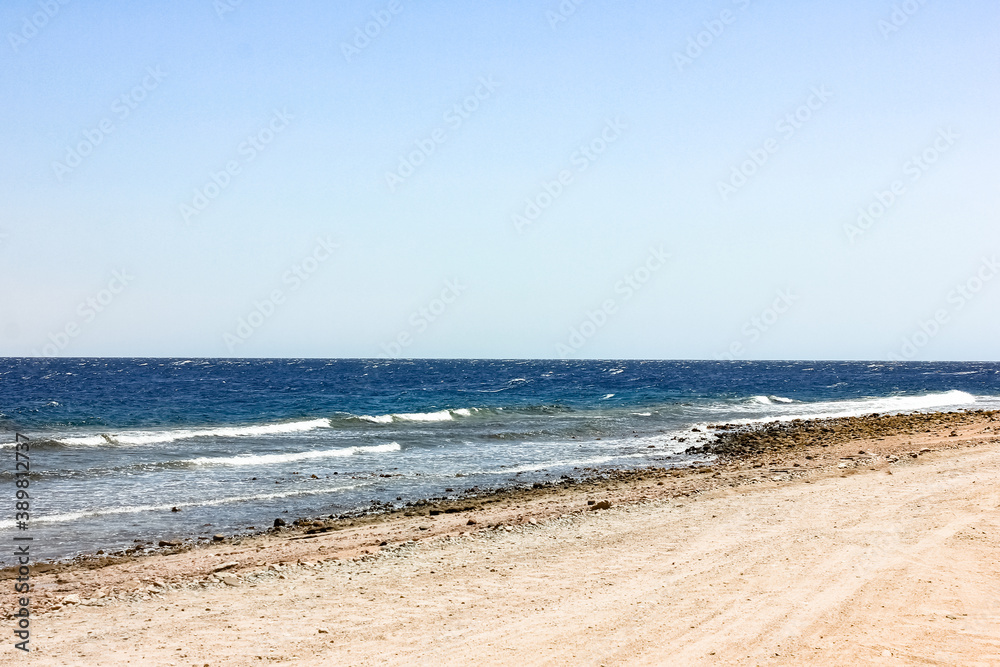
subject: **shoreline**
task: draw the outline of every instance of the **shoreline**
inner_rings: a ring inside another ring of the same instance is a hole
[[[38,665],[91,664],[259,665],[274,661],[305,664],[612,664],[988,664],[1000,651],[1000,458],[1000,414],[992,411],[865,417],[841,421],[786,423],[735,431],[715,445],[722,457],[712,467],[634,471],[565,487],[505,491],[482,501],[482,508],[449,513],[440,505],[420,507],[423,514],[370,517],[336,527],[300,526],[250,539],[212,544],[178,553],[145,556],[110,565],[70,564],[58,572],[32,574],[32,652]]]
[[[74,555],[63,555],[36,561],[35,566],[39,572],[56,571],[70,564],[104,566],[139,558],[190,551],[216,542],[229,543],[258,538],[274,531],[263,527],[279,520],[285,529],[322,523],[328,530],[338,530],[359,521],[378,520],[433,508],[438,505],[451,511],[473,507],[480,510],[482,502],[494,502],[488,499],[524,492],[530,486],[543,489],[599,483],[610,478],[619,478],[654,471],[662,476],[663,472],[715,465],[716,458],[731,463],[743,456],[756,456],[765,453],[746,444],[754,438],[781,438],[782,432],[799,431],[791,434],[793,440],[812,430],[820,431],[845,429],[856,437],[863,435],[857,426],[874,417],[879,418],[879,427],[895,432],[901,428],[898,424],[887,421],[886,417],[909,416],[876,414],[860,417],[773,420],[768,422],[709,424],[707,428],[691,428],[698,434],[687,433],[672,439],[682,444],[687,438],[703,443],[707,437],[720,439],[706,444],[689,446],[683,450],[672,449],[665,458],[661,456],[649,465],[602,466],[575,468],[556,480],[550,479],[564,470],[550,473],[543,469],[549,479],[527,482],[512,478],[495,486],[476,487],[446,496],[417,496],[404,504],[374,500],[367,506],[360,505],[328,515],[289,516],[288,511],[276,512],[262,522],[260,515],[248,520],[244,525],[254,523],[248,530],[223,529],[221,539],[218,533],[213,538],[209,523],[155,531],[130,535],[122,541],[137,537],[129,546],[118,542],[111,545],[98,539],[76,544],[80,550]],[[918,417],[925,414],[973,414],[984,412],[962,409],[948,413],[908,413]],[[443,483],[430,493],[453,492],[447,485],[458,486],[462,483],[455,479],[455,484]],[[0,560],[0,582],[8,575],[13,566]],[[809,432],[808,437],[825,437],[821,432],[818,436]],[[726,447],[718,447],[719,441],[726,442]]]
[[[35,563],[33,569],[35,613],[81,603],[95,605],[159,594],[177,588],[224,583],[219,571],[231,579],[289,563],[375,558],[381,551],[430,539],[509,529],[617,505],[693,497],[724,488],[734,489],[750,485],[812,480],[803,478],[855,474],[861,467],[877,470],[907,463],[928,452],[1000,442],[1000,411],[961,411],[781,421],[750,425],[712,424],[717,440],[684,452],[715,458],[674,468],[607,469],[589,477],[490,490],[464,499],[427,498],[402,507],[334,519],[300,518],[283,527],[249,535],[226,536],[209,543],[163,544],[154,552],[120,556],[90,554],[63,561]],[[13,566],[0,570],[1,600],[7,618],[14,600],[8,582],[16,576]],[[933,449],[922,446],[929,435],[937,438]],[[219,555],[232,556],[220,568]]]

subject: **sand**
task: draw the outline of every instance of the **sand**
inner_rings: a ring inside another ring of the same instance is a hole
[[[665,470],[623,475],[590,484],[534,490],[474,501],[477,509],[434,516],[394,516],[345,522],[328,532],[289,531],[101,566],[77,565],[37,576],[30,656],[16,655],[9,638],[0,659],[43,665],[471,664],[747,664],[999,665],[1000,653],[1000,417],[984,414],[922,417],[921,428],[864,429],[871,437],[818,438],[676,476]],[[610,509],[593,511],[587,501],[610,501]]]

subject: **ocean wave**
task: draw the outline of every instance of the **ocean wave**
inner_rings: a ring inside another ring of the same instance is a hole
[[[753,396],[750,400],[753,402],[766,405],[770,405],[776,403],[791,403],[795,402],[794,399],[771,395],[764,396],[763,394],[758,396]]]
[[[205,507],[222,505],[240,502],[258,501],[300,496],[319,495],[351,490],[362,485],[354,484],[340,486],[251,495],[233,496],[202,501],[180,502],[152,505],[138,505],[78,511],[46,516],[42,515],[32,515],[32,523],[59,523],[101,516],[160,511],[169,511],[174,508]],[[14,520],[0,520],[0,531],[12,528],[16,525]]]
[[[768,414],[758,417],[735,420],[735,423],[755,423],[771,421],[789,421],[795,419],[815,419],[853,417],[876,413],[898,413],[951,408],[959,408],[973,405],[982,400],[994,399],[997,397],[979,397],[961,390],[945,391],[916,396],[871,397],[834,401],[779,403],[756,401],[759,410],[769,406]]]
[[[493,389],[481,389],[473,390],[479,393],[498,393],[519,387],[519,383],[525,383],[530,382],[525,378],[514,378],[506,382],[504,386]],[[544,374],[542,377],[546,377]]]
[[[139,431],[114,434],[95,434],[83,436],[62,436],[51,439],[56,442],[64,445],[79,446],[122,445],[143,445],[167,443],[186,439],[206,437],[248,437],[300,433],[331,426],[331,420],[323,418],[302,421],[248,426],[220,427],[194,429],[184,429],[157,431]]]
[[[441,411],[426,413],[409,413],[393,414],[394,419],[404,421],[414,421],[427,422],[448,421],[453,420],[454,416],[450,410],[441,410]]]
[[[556,404],[538,404],[540,405],[452,408],[429,412],[394,413],[378,415],[351,415],[343,416],[336,418],[345,422],[354,422],[361,421],[380,424],[388,424],[396,422],[442,422],[453,421],[457,418],[469,418],[477,415],[508,416],[514,418],[520,415],[553,415],[573,412],[572,408]],[[608,394],[605,399],[615,395]]]
[[[454,420],[456,416],[461,417],[470,417],[474,412],[478,412],[479,408],[458,408],[456,409],[448,409],[431,412],[397,413],[382,415],[361,415],[348,418],[382,424],[392,423],[396,421],[427,422],[437,422]]]
[[[361,415],[356,418],[363,421],[367,421],[375,423],[390,423],[394,420],[392,415],[381,415],[373,416],[365,415]]]
[[[393,442],[389,444],[369,446],[356,446],[334,449],[299,452],[283,454],[246,455],[231,457],[200,457],[186,462],[196,465],[227,465],[234,466],[279,464],[298,461],[339,457],[346,457],[361,454],[368,454],[394,452],[400,451],[401,447],[398,443]]]

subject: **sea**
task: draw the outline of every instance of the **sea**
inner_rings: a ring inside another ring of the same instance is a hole
[[[57,358],[5,358],[0,367],[0,542],[30,534],[35,559],[65,560],[80,555],[154,548],[159,540],[205,540],[216,534],[250,534],[270,528],[276,518],[323,517],[363,512],[432,497],[469,497],[492,489],[605,474],[612,469],[685,466],[708,459],[684,451],[708,441],[706,425],[922,411],[1000,409],[1000,363],[947,362],[482,360]],[[16,515],[16,433],[27,439],[30,461],[29,520],[19,528]],[[13,564],[12,550],[3,549],[0,564]]]

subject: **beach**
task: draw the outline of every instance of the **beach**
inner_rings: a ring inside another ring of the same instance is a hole
[[[1000,618],[1000,415],[982,411],[787,422],[733,430],[691,467],[610,472],[588,480],[543,484],[457,501],[434,501],[372,516],[300,523],[259,536],[228,538],[195,548],[166,546],[161,554],[40,566],[33,575],[31,661],[41,665],[80,664],[234,665],[253,664],[729,664],[999,664]],[[11,572],[4,571],[4,609],[12,609]]]

